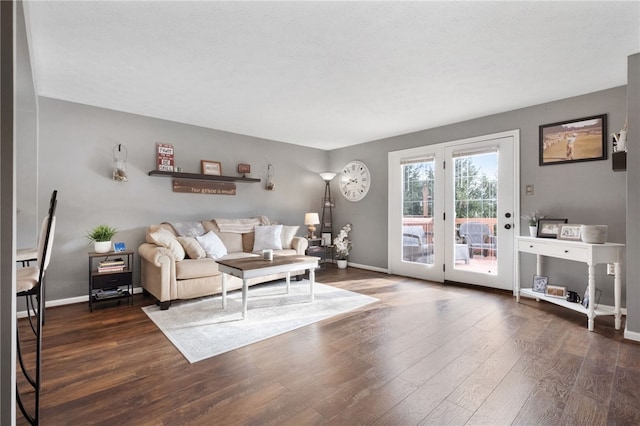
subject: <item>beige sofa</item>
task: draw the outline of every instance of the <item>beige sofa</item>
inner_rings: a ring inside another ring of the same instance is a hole
[[[221,293],[222,275],[214,258],[207,257],[202,245],[205,235],[196,236],[204,231],[211,238],[210,231],[217,236],[224,246],[222,250],[226,249],[226,254],[219,257],[226,259],[259,256],[264,245],[275,244],[274,255],[304,255],[308,244],[307,238],[295,236],[299,226],[282,226],[280,236],[281,249],[277,249],[277,236],[270,234],[272,238],[265,243],[263,231],[276,231],[278,227],[264,222],[265,218],[255,219],[215,219],[189,223],[201,227],[185,236],[183,224],[175,224],[164,223],[147,228],[146,241],[137,249],[141,259],[141,281],[144,292],[154,296],[158,301],[161,309],[168,309],[172,300],[196,298]],[[251,280],[250,285],[284,278],[286,274],[276,274]],[[230,276],[227,282],[228,291],[242,288],[242,280]],[[304,271],[292,273],[300,278]],[[260,227],[257,240],[255,226]]]

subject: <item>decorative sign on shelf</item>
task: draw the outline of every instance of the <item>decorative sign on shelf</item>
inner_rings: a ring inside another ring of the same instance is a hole
[[[236,184],[232,182],[190,180],[184,179],[173,179],[173,191],[177,192],[218,195],[236,195]]]
[[[162,171],[174,171],[174,149],[172,144],[157,143],[157,150],[156,148],[157,156],[157,170]]]

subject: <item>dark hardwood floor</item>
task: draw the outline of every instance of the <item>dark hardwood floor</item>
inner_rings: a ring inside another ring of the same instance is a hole
[[[154,301],[136,294],[134,306],[100,306],[90,314],[86,303],[47,309],[43,354],[42,425],[308,425],[312,424],[439,425],[636,425],[640,424],[640,345],[623,339],[623,332],[614,330],[612,317],[597,317],[594,333],[587,330],[585,316],[547,303],[524,299],[519,305],[511,294],[468,286],[445,285],[351,268],[342,271],[330,266],[317,273],[317,281],[379,298],[378,303],[194,364],[190,364],[139,308]],[[26,320],[20,320],[25,352],[33,349]],[[18,413],[20,425],[26,424]]]

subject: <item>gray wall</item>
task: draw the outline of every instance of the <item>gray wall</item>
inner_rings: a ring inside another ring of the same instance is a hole
[[[327,168],[327,152],[319,150],[197,127],[41,97],[39,106],[40,128],[39,197],[41,218],[52,190],[58,189],[57,225],[51,264],[47,273],[47,300],[87,295],[87,245],[84,235],[89,228],[102,223],[116,227],[119,231],[114,240],[126,242],[127,248],[136,250],[143,241],[145,229],[151,224],[174,220],[209,219],[217,217],[249,217],[264,215],[281,223],[302,225],[298,235],[305,235],[304,212],[319,211],[325,184],[317,174]],[[155,151],[157,142],[174,144],[176,164],[188,172],[199,173],[201,159],[220,161],[224,175],[236,175],[236,163],[249,163],[252,167],[251,177],[262,178],[262,183],[237,183],[237,196],[172,193],[170,177],[148,177],[148,172],[155,169]],[[112,148],[121,143],[128,149],[128,182],[112,181],[113,161]],[[275,191],[266,191],[264,184],[269,162],[274,166]],[[139,285],[139,268],[135,269],[135,285]]]
[[[627,277],[627,314],[626,331],[635,333],[635,340],[640,339],[640,262],[636,261],[640,258],[640,224],[637,219],[640,215],[640,192],[639,188],[640,176],[640,54],[636,54],[629,57],[628,62],[628,87],[627,98],[628,130],[627,215],[627,259],[630,260],[626,263]]]
[[[350,255],[351,262],[387,269],[387,179],[387,152],[516,129],[520,129],[520,154],[521,194],[527,184],[535,185],[535,196],[521,196],[521,214],[537,209],[549,217],[566,217],[573,223],[609,225],[609,241],[625,243],[626,172],[612,172],[611,160],[546,166],[538,166],[538,125],[606,113],[608,117],[609,134],[614,129],[618,130],[623,126],[626,113],[626,86],[612,89],[450,125],[336,150],[330,152],[329,161],[331,170],[338,171],[350,160],[357,159],[368,165],[372,175],[372,185],[368,194],[361,202],[353,203],[345,200],[338,192],[337,179],[332,182],[332,190],[337,194],[336,224],[353,223],[353,248]],[[566,285],[572,290],[583,292],[587,282],[586,266],[577,263],[556,261],[550,258],[545,267],[551,282]],[[597,267],[598,287],[603,289],[602,303],[613,304],[612,277],[606,276],[605,267]],[[522,256],[521,280],[530,280],[536,270],[534,256]],[[529,232],[523,220],[521,227],[523,235]],[[612,142],[608,136],[609,152]]]

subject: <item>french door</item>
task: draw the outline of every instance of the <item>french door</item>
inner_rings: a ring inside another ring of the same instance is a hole
[[[515,235],[519,235],[518,204],[518,154],[519,132],[514,131],[394,152],[389,153],[389,243],[388,262],[391,273],[442,282],[446,280],[475,284],[502,289],[513,289],[514,275],[513,247]]]

